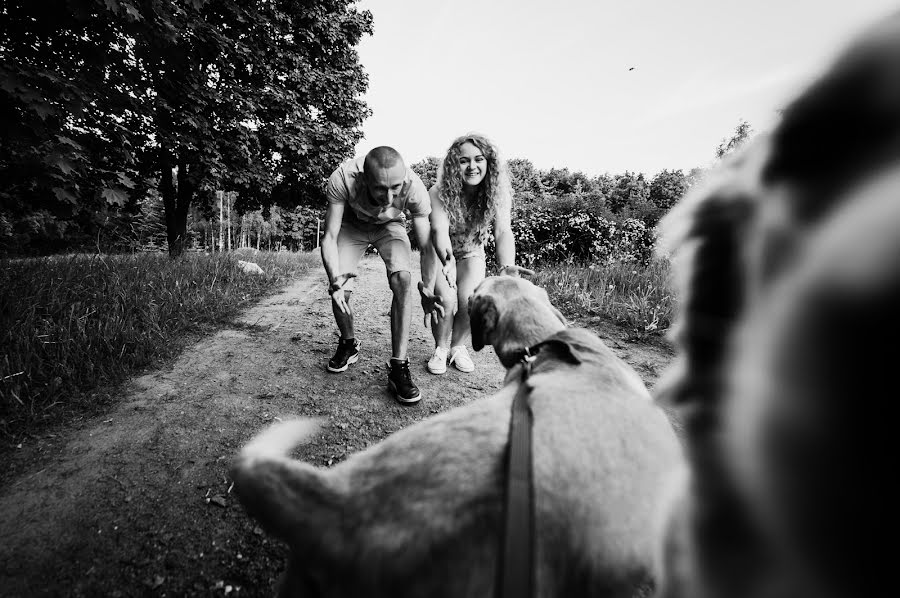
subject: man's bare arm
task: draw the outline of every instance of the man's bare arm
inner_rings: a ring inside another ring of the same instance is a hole
[[[426,288],[433,289],[435,280],[435,264],[430,251],[431,245],[431,228],[429,219],[426,215],[425,217],[414,217],[412,220],[412,228],[418,244],[420,248],[422,280]]]
[[[325,230],[320,248],[323,263],[329,282],[329,292],[341,311],[347,313],[349,309],[342,287],[350,277],[355,276],[355,273],[345,273],[340,271],[340,261],[337,242],[338,235],[340,231],[345,206],[341,204],[329,203],[326,211],[325,222]]]

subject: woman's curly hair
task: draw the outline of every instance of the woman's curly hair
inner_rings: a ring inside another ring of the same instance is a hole
[[[512,188],[504,162],[501,158],[497,146],[486,137],[477,133],[469,133],[458,138],[451,144],[438,170],[436,184],[439,198],[447,214],[452,229],[480,232],[479,237],[483,237],[500,207],[511,206]],[[466,202],[463,193],[463,179],[459,163],[461,146],[468,142],[476,146],[485,157],[487,164],[487,171],[483,180],[478,186],[474,202]]]

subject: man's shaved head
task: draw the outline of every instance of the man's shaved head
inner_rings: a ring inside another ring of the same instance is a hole
[[[380,146],[369,151],[364,160],[364,172],[369,179],[376,169],[390,169],[398,164],[405,167],[402,157],[394,148],[387,146]]]
[[[385,146],[380,146],[372,150],[366,155],[363,167],[365,183],[368,190],[371,203],[384,207],[390,205],[394,199],[402,190],[406,175],[406,167],[401,156],[395,149]]]

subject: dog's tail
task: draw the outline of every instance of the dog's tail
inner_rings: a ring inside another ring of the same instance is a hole
[[[317,433],[321,426],[321,421],[314,419],[302,418],[276,423],[252,439],[241,451],[239,458],[241,462],[253,462],[260,459],[269,459],[281,457],[286,457],[291,450],[298,445],[308,440]]]
[[[296,446],[313,438],[320,428],[320,420],[303,418],[275,424],[255,437],[241,450],[230,471],[238,497],[249,514],[260,523],[265,530],[285,541],[296,550],[309,545],[311,524],[316,520],[321,527],[321,520],[338,511],[341,501],[330,472],[290,458],[288,454]]]

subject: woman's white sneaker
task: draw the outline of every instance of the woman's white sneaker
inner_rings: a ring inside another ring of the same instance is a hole
[[[430,373],[438,375],[445,373],[447,369],[447,362],[448,350],[441,347],[436,347],[432,356],[427,363],[427,368]]]
[[[450,361],[459,371],[467,373],[474,371],[475,366],[469,355],[465,346],[460,345],[460,346],[451,347],[450,352]]]

